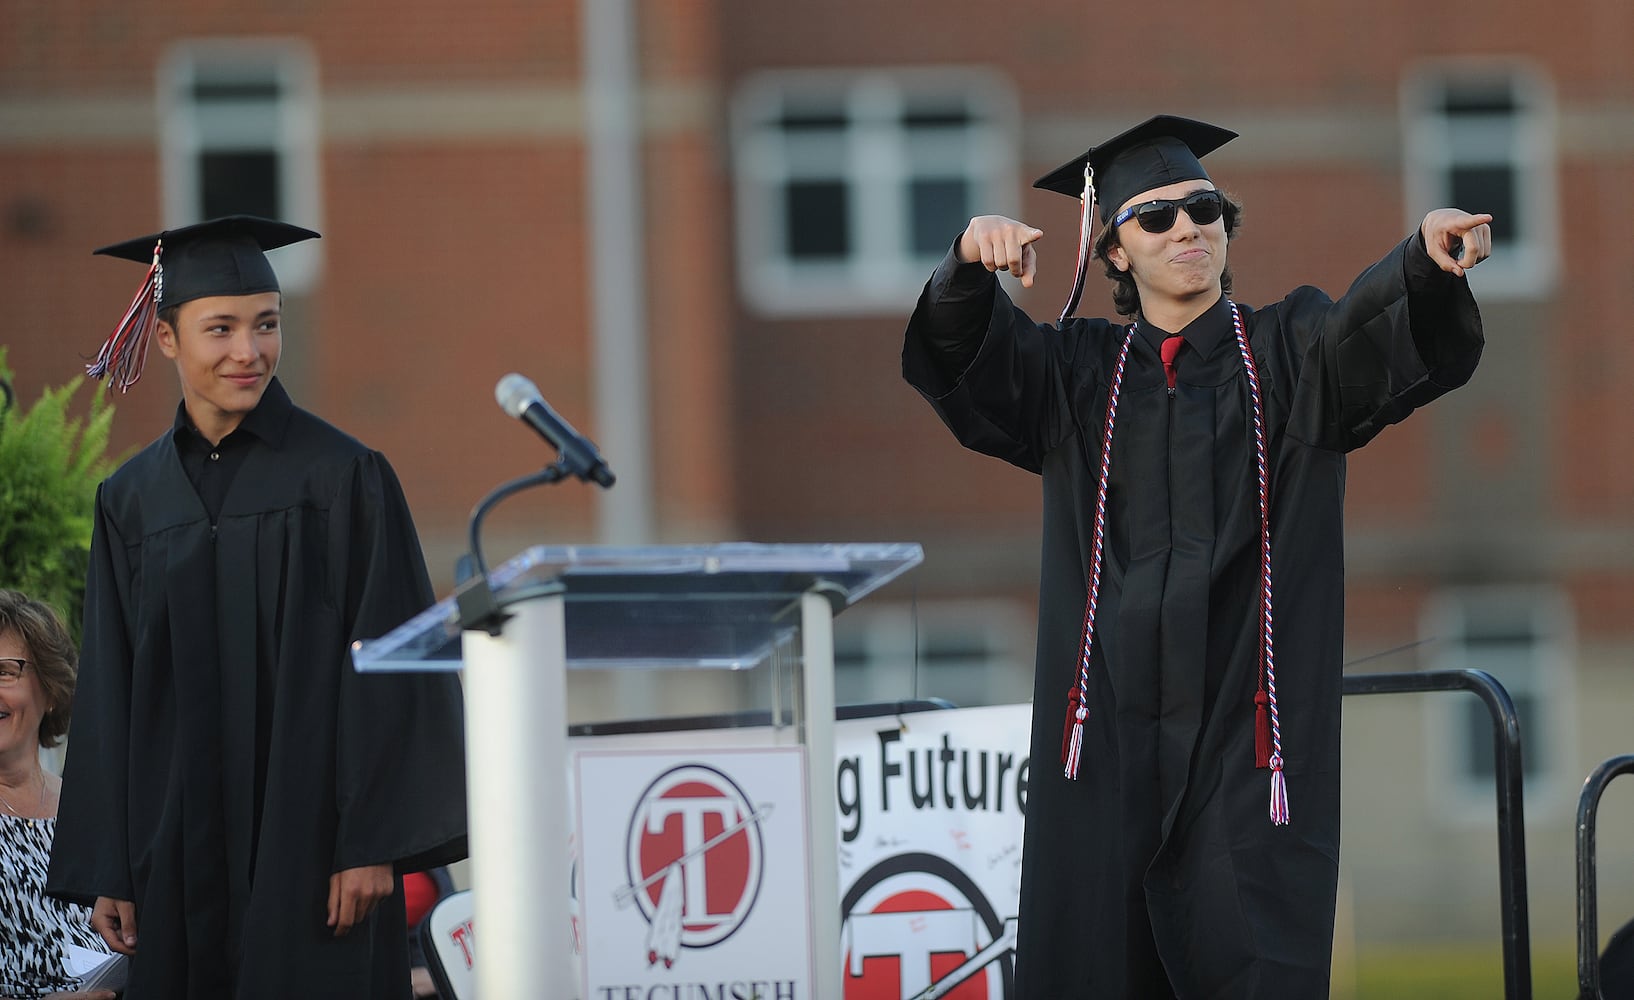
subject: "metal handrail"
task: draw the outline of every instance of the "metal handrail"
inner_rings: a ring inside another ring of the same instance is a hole
[[[1524,815],[1522,787],[1523,773],[1519,721],[1515,706],[1506,689],[1491,675],[1482,670],[1464,669],[1425,672],[1345,675],[1342,680],[1343,695],[1363,695],[1468,690],[1482,699],[1494,721],[1495,771],[1505,992],[1506,1000],[1530,1000],[1532,993],[1526,877]]]
[[[1579,797],[1576,840],[1577,865],[1578,951],[1578,975],[1580,995],[1587,998],[1601,998],[1598,946],[1595,824],[1598,804],[1606,785],[1619,775],[1634,773],[1634,754],[1610,758],[1603,762],[1587,777]]]

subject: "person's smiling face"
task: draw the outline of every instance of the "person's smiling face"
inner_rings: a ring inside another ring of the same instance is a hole
[[[1165,233],[1147,233],[1133,217],[1117,229],[1118,245],[1108,248],[1107,258],[1117,269],[1131,274],[1140,293],[1143,309],[1151,309],[1158,300],[1179,304],[1203,298],[1209,304],[1220,296],[1226,261],[1227,237],[1223,214],[1206,225],[1200,225],[1183,209],[1175,211],[1175,222]],[[1182,199],[1191,194],[1215,189],[1207,179],[1180,182],[1140,193],[1119,206],[1119,213],[1127,207],[1158,199]]]
[[[17,680],[8,684],[0,684],[0,758],[22,753],[38,754],[40,725],[48,709],[47,698],[41,685],[31,651],[15,631],[0,631],[0,658],[15,658],[28,661]]]
[[[227,435],[257,406],[277,368],[281,350],[281,295],[275,291],[250,295],[204,297],[180,305],[174,326],[162,322],[157,333],[160,350],[176,363],[186,408],[197,429],[214,443]]]

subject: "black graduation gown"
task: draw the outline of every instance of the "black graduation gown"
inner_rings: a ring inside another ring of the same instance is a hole
[[[433,596],[401,485],[384,457],[292,404],[275,379],[253,416],[259,432],[228,488],[214,526],[184,471],[173,435],[167,432],[111,475],[98,491],[80,674],[48,892],[86,904],[99,895],[135,901],[139,935],[126,1000],[284,997],[403,998],[410,993],[401,890],[339,940],[325,924],[330,873],[390,861],[401,873],[463,858],[466,830],[461,693],[453,675],[359,675],[351,668],[349,642],[380,635],[431,603]]]
[[[958,265],[950,254],[924,291],[906,332],[904,373],[966,446],[1043,475],[1042,573],[1016,980],[1020,998],[1306,998],[1327,996],[1338,860],[1344,454],[1472,375],[1484,340],[1468,283],[1437,270],[1415,235],[1365,272],[1337,303],[1309,286],[1262,310],[1240,308],[1262,384],[1270,476],[1276,682],[1292,822],[1276,827],[1269,821],[1270,771],[1254,767],[1254,730],[1258,659],[1259,512],[1248,383],[1225,298],[1185,330],[1175,395],[1168,394],[1158,346],[1166,333],[1141,323],[1127,362],[1112,450],[1106,543],[1080,777],[1068,782],[1059,761],[1085,611],[1107,384],[1128,327],[1076,318],[1061,328],[1033,323],[979,264]]]

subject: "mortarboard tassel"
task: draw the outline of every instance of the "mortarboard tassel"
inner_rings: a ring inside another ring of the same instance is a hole
[[[1094,169],[1086,162],[1084,174],[1084,187],[1081,196],[1081,213],[1079,251],[1073,287],[1069,299],[1058,320],[1058,324],[1064,324],[1077,308],[1084,288],[1089,260],[1092,255],[1092,244],[1091,235],[1095,200]]]
[[[95,360],[86,366],[87,374],[94,379],[108,378],[108,391],[127,392],[141,377],[153,332],[156,328],[160,301],[163,293],[162,239],[155,244],[151,265],[142,284],[120,322],[104,343]]]

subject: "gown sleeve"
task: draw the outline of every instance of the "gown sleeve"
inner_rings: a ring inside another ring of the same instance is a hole
[[[1349,452],[1369,442],[1385,427],[1401,421],[1415,409],[1469,381],[1485,346],[1481,319],[1466,278],[1445,273],[1427,256],[1421,235],[1415,233],[1357,278],[1343,298],[1331,302],[1316,288],[1302,287],[1270,310],[1288,330],[1281,342],[1288,350],[1302,352],[1304,357],[1283,359],[1298,375],[1288,433],[1312,447]]]
[[[964,446],[1036,473],[1042,470],[1044,456],[1076,430],[1073,390],[1077,348],[1091,338],[1084,336],[1089,321],[1075,320],[1062,329],[1036,323],[1008,297],[993,275],[978,263],[958,263],[951,249],[922,292],[905,334],[903,368],[904,378],[924,396]]]
[[[128,831],[125,823],[131,791],[126,753],[130,733],[132,651],[126,624],[133,606],[132,575],[126,548],[105,508],[106,482],[98,488],[85,598],[82,647],[62,792],[46,888],[51,896],[88,906],[99,896],[134,901]]]
[[[359,674],[346,653],[341,666],[337,743],[337,804],[339,815],[334,871],[392,861],[400,873],[458,861],[466,852],[466,818],[462,696],[457,676],[451,673]],[[338,498],[332,510],[350,519],[342,531],[331,531],[332,565],[341,567],[344,579],[338,584],[349,640],[379,637],[432,603],[433,596],[419,543],[402,488],[385,457],[374,451],[357,460],[347,498]]]

